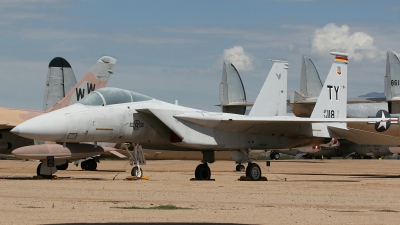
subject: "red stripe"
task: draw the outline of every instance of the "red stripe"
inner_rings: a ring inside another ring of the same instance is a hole
[[[346,57],[336,56],[335,59],[344,60],[346,60],[347,62],[348,58],[349,57]]]

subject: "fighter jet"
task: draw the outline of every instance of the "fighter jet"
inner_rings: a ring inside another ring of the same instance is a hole
[[[207,180],[211,178],[211,171],[207,163],[214,163],[214,151],[229,151],[233,149],[240,149],[248,155],[248,165],[245,175],[254,180],[261,180],[261,168],[252,161],[251,150],[264,149],[283,149],[318,145],[333,137],[340,138],[337,131],[343,130],[347,131],[346,122],[377,124],[387,122],[390,118],[346,118],[347,90],[347,53],[331,52],[335,58],[314,110],[310,118],[279,116],[281,110],[286,110],[286,94],[282,85],[286,83],[288,64],[283,61],[275,61],[273,66],[248,116],[217,112],[209,112],[168,103],[134,92],[116,88],[104,88],[94,91],[78,103],[37,117],[20,124],[12,130],[15,134],[30,138],[61,142],[128,142],[135,143],[141,147],[152,149],[191,150],[201,151],[203,155],[202,163],[195,169],[195,177],[200,180]]]

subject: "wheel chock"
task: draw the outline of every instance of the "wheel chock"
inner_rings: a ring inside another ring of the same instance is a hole
[[[215,179],[204,180],[200,180],[195,178],[191,178],[190,181],[215,181]]]
[[[58,179],[58,176],[57,175],[53,175],[51,176],[45,176],[47,177],[41,176],[33,176],[33,179]]]
[[[127,176],[125,180],[137,180],[139,179],[135,176]]]
[[[143,176],[141,177],[143,178],[139,179],[135,176],[128,176],[124,179],[127,180],[150,180],[150,177],[148,176]]]
[[[242,176],[237,180],[242,181],[254,181],[250,178],[252,177]],[[268,179],[266,177],[262,176],[260,180],[261,181],[268,181]]]
[[[148,176],[142,176],[142,178],[140,179],[145,180],[150,180],[150,177]]]

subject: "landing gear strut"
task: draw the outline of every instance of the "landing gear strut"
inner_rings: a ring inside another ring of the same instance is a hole
[[[202,151],[203,158],[202,160],[202,164],[200,164],[196,167],[195,172],[195,176],[196,180],[210,180],[211,178],[211,171],[207,163],[211,163],[215,162],[215,158],[214,151]]]
[[[133,156],[132,154],[129,150],[128,146],[132,146],[132,143],[125,143],[125,147],[127,151],[130,156],[129,158],[130,160],[130,165],[136,165],[132,168],[131,173],[132,174],[130,175],[135,176],[139,179],[141,179],[143,175],[143,172],[141,168],[140,169],[140,164],[145,165],[146,163],[146,161],[143,153],[142,146],[138,144],[135,145],[133,150],[134,152]]]

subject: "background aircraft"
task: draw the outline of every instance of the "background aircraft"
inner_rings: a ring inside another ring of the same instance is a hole
[[[1,126],[4,130],[1,132],[2,140],[8,141],[8,148],[2,150],[2,154],[10,154],[12,150],[18,148],[18,151],[13,151],[13,155],[19,158],[28,159],[37,159],[44,161],[47,156],[55,156],[63,160],[56,160],[56,169],[52,170],[67,169],[69,160],[82,159],[83,156],[88,157],[111,151],[116,149],[105,147],[96,147],[97,151],[94,151],[93,145],[85,151],[85,147],[74,145],[69,145],[65,148],[61,148],[53,143],[45,143],[45,141],[23,138],[15,135],[9,132],[15,126],[26,120],[49,112],[76,102],[96,89],[105,86],[116,62],[114,58],[107,56],[103,56],[97,62],[83,78],[77,83],[70,64],[63,58],[57,57],[50,62],[46,82],[45,94],[43,106],[44,111],[32,110],[24,110],[4,108],[0,108],[0,114]],[[97,162],[92,159],[82,163],[83,167],[86,165],[96,166]],[[39,176],[41,164],[38,165]],[[21,149],[24,145],[26,148]],[[42,171],[44,176],[46,173]]]
[[[47,110],[58,102],[64,98],[64,92],[71,90],[73,86],[77,83],[74,73],[69,63],[64,59],[60,57],[56,57],[49,62],[48,69],[43,106],[43,111]],[[1,126],[0,141],[0,153],[5,155],[10,154],[12,150],[24,146],[34,144],[34,140],[21,137],[8,132],[14,127],[20,123],[36,115],[39,115],[43,112],[35,110],[30,110],[6,108],[0,108],[0,122]]]
[[[398,56],[392,51],[388,51],[386,63],[385,92],[386,98],[369,98],[349,99],[347,107],[348,117],[364,117],[369,116],[374,117],[377,111],[382,109],[394,112],[399,112],[400,86],[396,84],[400,77],[400,62]],[[308,117],[313,110],[318,92],[322,87],[319,75],[312,61],[307,56],[303,56],[303,60],[301,77],[300,94],[292,91],[290,97],[290,105],[295,115]],[[368,158],[374,157],[378,158],[400,152],[400,148],[395,146],[383,145],[378,144],[374,145],[365,144],[361,145],[348,141],[340,140],[340,150],[323,147],[323,151],[306,154],[297,154],[306,158],[337,157],[341,157],[345,158],[352,157],[353,159]],[[393,128],[398,129],[395,125]],[[391,116],[399,116],[394,114]],[[357,127],[359,125],[352,125]]]

